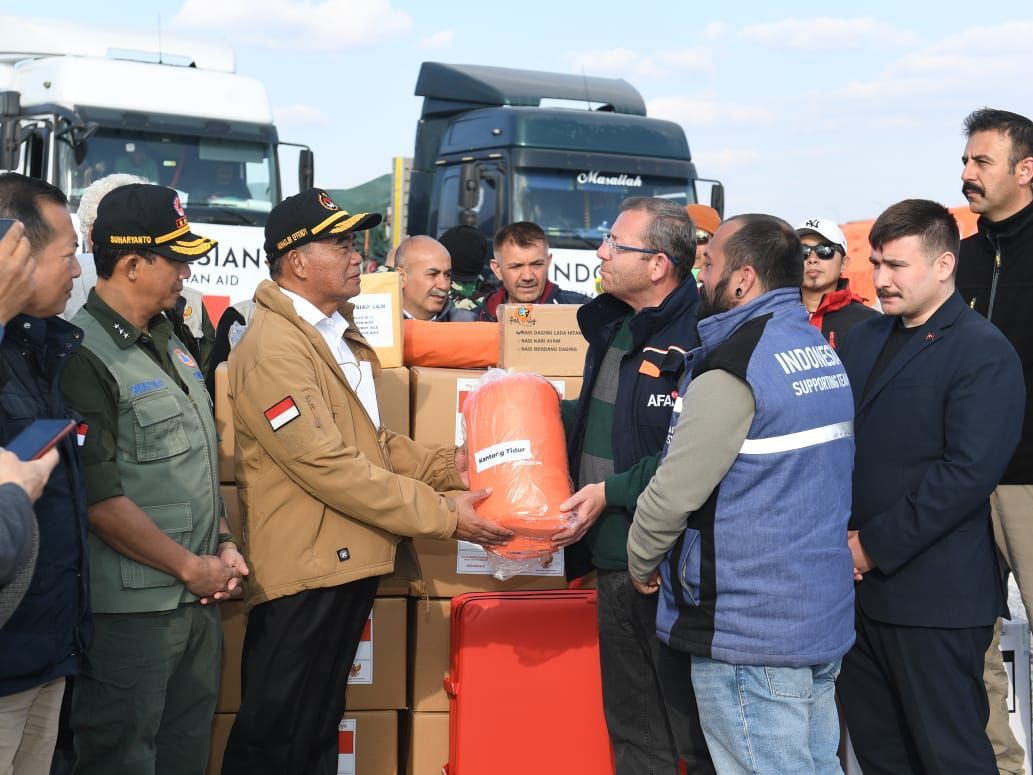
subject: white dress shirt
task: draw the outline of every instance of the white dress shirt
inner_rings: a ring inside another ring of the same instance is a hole
[[[324,339],[348,383],[356,393],[363,407],[377,428],[381,424],[373,377],[372,366],[369,361],[358,361],[343,336],[349,325],[336,309],[330,317],[326,316],[308,300],[297,294],[281,287],[281,291],[292,300],[296,312],[301,319],[314,327]]]

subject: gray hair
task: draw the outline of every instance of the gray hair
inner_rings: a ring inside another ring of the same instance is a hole
[[[670,258],[675,268],[675,273],[679,281],[684,280],[691,272],[695,257],[696,246],[694,225],[685,208],[668,199],[656,197],[632,197],[621,202],[619,211],[633,210],[647,212],[653,217],[641,238],[648,248],[662,252]]]
[[[77,216],[84,245],[92,251],[92,243],[89,236],[96,219],[99,204],[106,194],[117,188],[132,184],[143,184],[150,183],[147,179],[136,175],[121,173],[115,173],[96,180],[83,191],[77,211]]]

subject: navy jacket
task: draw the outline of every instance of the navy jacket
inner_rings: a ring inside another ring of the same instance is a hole
[[[870,320],[852,330],[841,353],[855,396],[855,457],[851,529],[859,529],[861,543],[877,566],[856,586],[856,602],[870,618],[895,625],[942,627],[988,626],[1006,611],[1003,581],[998,567],[990,517],[989,496],[997,484],[1018,441],[1024,413],[1025,391],[1019,357],[998,329],[968,307],[956,292],[902,348],[862,398],[867,379],[898,318],[891,315]]]
[[[685,366],[685,355],[700,344],[696,327],[699,298],[695,279],[690,275],[657,307],[643,309],[631,319],[632,346],[621,362],[613,422],[614,473],[623,473],[646,457],[658,457],[665,443],[676,391]],[[573,424],[568,435],[568,459],[575,481],[579,467],[590,399],[599,368],[621,320],[633,310],[630,306],[609,294],[602,294],[580,308],[577,314],[579,326],[588,346],[583,374],[583,383]],[[574,579],[592,568],[584,547],[578,544],[566,552],[567,576]]]
[[[77,671],[80,656],[90,641],[91,628],[87,566],[87,513],[74,432],[59,444],[60,460],[35,507],[39,531],[39,552],[33,579],[18,608],[0,631],[0,697],[16,693]],[[81,344],[82,332],[77,327],[56,317],[44,320],[21,315],[9,322],[0,349],[0,446],[4,446],[36,418],[78,418],[65,407],[59,387],[61,372],[71,353]]]

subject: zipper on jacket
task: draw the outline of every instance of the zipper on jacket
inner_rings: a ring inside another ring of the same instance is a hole
[[[995,245],[995,253],[994,268],[990,293],[988,308],[986,318],[992,322],[992,315],[994,307],[996,293],[1001,265],[1001,256],[1000,241],[998,240]]]
[[[306,400],[313,414],[314,424],[316,428],[321,428],[321,424],[317,410],[313,400],[312,400],[311,396],[306,395]]]

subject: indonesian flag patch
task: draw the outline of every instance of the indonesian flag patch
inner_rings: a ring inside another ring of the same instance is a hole
[[[300,416],[300,412],[295,402],[289,395],[265,411],[264,414],[270,425],[273,430],[277,431],[292,421]]]
[[[76,430],[77,446],[81,447],[84,445],[88,429],[88,425],[85,423],[81,423],[77,425]]]

